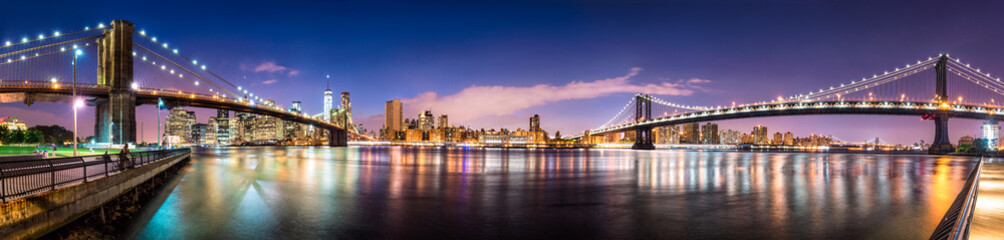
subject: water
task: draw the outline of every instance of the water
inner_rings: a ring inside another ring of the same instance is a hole
[[[551,238],[608,239],[919,239],[928,237],[961,188],[976,159],[965,157],[939,157],[908,155],[599,150],[498,150],[374,147],[325,148],[265,147],[261,148],[196,149],[191,166],[142,213],[130,236],[142,239],[373,239],[429,238],[450,239],[530,239]]]

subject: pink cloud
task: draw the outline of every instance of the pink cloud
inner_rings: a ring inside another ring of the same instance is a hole
[[[270,79],[272,80],[267,80],[260,83],[267,85],[277,83],[277,80],[275,79]]]
[[[298,70],[290,70],[288,73],[289,76],[296,76],[300,74],[300,71]]]
[[[283,66],[278,65],[274,62],[265,62],[255,67],[253,71],[256,72],[269,72],[267,73],[283,72],[287,71],[288,68]]]
[[[621,93],[642,93],[658,95],[666,95],[683,96],[693,94],[699,83],[704,83],[708,80],[695,81],[693,80],[672,82],[666,81],[660,83],[640,84],[629,83],[629,79],[636,76],[642,69],[637,67],[631,69],[626,75],[617,77],[587,82],[577,81],[558,86],[546,84],[541,84],[529,87],[509,86],[472,86],[452,95],[442,96],[435,92],[426,92],[412,98],[402,100],[410,111],[416,111],[429,109],[442,113],[449,114],[451,122],[468,123],[472,120],[503,117],[508,116],[518,111],[559,101],[596,98]],[[405,115],[415,115],[410,112]]]

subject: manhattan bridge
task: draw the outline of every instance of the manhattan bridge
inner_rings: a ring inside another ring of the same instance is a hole
[[[1004,82],[984,71],[947,54],[941,54],[913,62],[884,72],[860,79],[799,94],[764,101],[723,106],[694,106],[678,104],[641,93],[637,94],[610,120],[598,127],[570,137],[576,139],[591,136],[601,136],[624,133],[634,133],[634,149],[654,149],[652,131],[656,127],[696,122],[776,116],[831,114],[912,115],[932,121],[935,126],[934,141],[929,149],[930,153],[946,153],[955,151],[950,142],[947,123],[950,118],[958,118],[997,121],[1004,118],[1004,106],[995,99],[1004,97]]]
[[[109,25],[102,24],[70,32],[57,32],[3,42],[0,46],[0,103],[23,102],[28,105],[37,102],[52,102],[79,105],[87,104],[95,107],[95,138],[97,142],[120,144],[136,142],[136,105],[164,103],[168,107],[186,106],[229,110],[270,116],[327,130],[329,146],[345,146],[349,138],[366,139],[371,137],[357,133],[355,127],[336,123],[288,109],[280,108],[263,96],[257,95],[208,69],[207,64],[180,52],[177,47],[142,30],[137,31],[134,24],[124,20],[115,20]],[[75,102],[72,96],[79,96]]]

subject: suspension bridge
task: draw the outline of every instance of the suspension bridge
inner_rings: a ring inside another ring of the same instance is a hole
[[[913,115],[935,123],[934,140],[928,151],[932,153],[945,153],[955,151],[950,141],[947,124],[950,118],[957,118],[996,121],[1004,119],[1004,107],[996,99],[1004,96],[1004,81],[947,54],[940,54],[893,70],[849,82],[796,95],[752,103],[740,104],[733,103],[728,106],[691,106],[666,101],[650,95],[640,93],[631,98],[622,110],[601,126],[570,137],[574,139],[624,133],[633,134],[635,149],[654,149],[652,131],[656,127],[698,122],[761,117],[834,114]],[[654,112],[663,114],[653,117],[653,107],[657,108]]]
[[[23,102],[29,106],[35,102],[52,102],[96,106],[95,137],[97,142],[120,144],[136,142],[136,105],[162,103],[169,107],[184,106],[231,110],[275,117],[284,120],[313,126],[327,131],[328,144],[332,146],[345,146],[349,137],[365,139],[370,137],[356,133],[355,128],[338,125],[320,118],[282,108],[246,88],[224,78],[210,70],[205,63],[181,53],[177,47],[143,30],[138,31],[132,22],[116,20],[107,25],[101,24],[76,31],[62,33],[40,34],[36,37],[25,36],[17,41],[5,41],[0,47],[0,103]]]

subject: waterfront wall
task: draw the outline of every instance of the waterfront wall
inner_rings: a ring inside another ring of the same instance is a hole
[[[188,152],[117,174],[76,185],[16,200],[0,205],[0,235],[4,239],[33,239],[38,238],[69,223],[127,192],[173,166],[189,159],[192,153]]]

